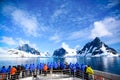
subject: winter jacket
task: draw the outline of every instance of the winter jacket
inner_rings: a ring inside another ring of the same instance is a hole
[[[88,75],[93,75],[94,73],[93,69],[91,67],[87,67],[86,69],[86,73],[90,74]]]
[[[11,75],[14,75],[17,71],[17,70],[14,66],[13,69],[12,67],[10,71]]]
[[[6,68],[2,68],[0,72],[2,73],[6,73],[7,72]]]
[[[47,71],[48,67],[47,65],[44,65],[44,71]]]

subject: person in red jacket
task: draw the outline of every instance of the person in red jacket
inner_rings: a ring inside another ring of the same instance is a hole
[[[13,66],[10,71],[11,77],[12,80],[15,80],[15,77],[17,70],[15,66]]]
[[[44,65],[44,69],[43,67],[44,70],[44,74],[46,77],[47,73],[48,67],[45,63]]]

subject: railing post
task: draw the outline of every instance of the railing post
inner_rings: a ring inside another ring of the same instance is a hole
[[[53,69],[51,68],[50,70],[50,74],[52,74],[53,73]]]
[[[84,72],[82,70],[82,80],[84,80]]]

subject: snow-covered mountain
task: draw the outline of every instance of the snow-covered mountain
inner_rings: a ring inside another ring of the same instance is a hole
[[[93,57],[97,56],[95,57],[106,56],[118,56],[117,51],[114,49],[110,47],[103,42],[97,37],[93,40],[94,41],[89,42],[84,46],[82,50],[78,50],[77,53],[78,55],[86,57],[89,56],[93,56]]]
[[[27,52],[15,49],[9,49],[7,53],[9,53],[9,56],[10,54],[13,58],[13,56],[20,57],[49,57],[50,56],[48,52],[41,52],[40,55],[34,54],[30,53],[32,52]]]
[[[34,56],[34,55],[26,53],[26,52],[15,49],[10,49],[0,48],[0,57],[29,57]]]
[[[39,55],[40,55],[40,52],[35,49],[31,47],[27,44],[23,44],[22,46],[17,47],[18,50],[27,52],[28,53]]]
[[[15,49],[8,49],[0,48],[0,57],[46,57],[50,56],[48,52],[40,52],[31,47],[27,44],[23,44],[23,45],[18,47]]]
[[[60,49],[55,50],[53,54],[53,56],[63,57],[67,52],[66,51],[64,48],[60,48]]]
[[[27,52],[15,49],[9,49],[7,53],[13,57],[39,57],[41,55],[32,54],[29,52]]]
[[[77,55],[76,50],[77,49],[74,49],[70,48],[67,44],[63,43],[61,48],[58,49],[54,51],[53,56],[58,57],[73,57]],[[65,62],[71,63],[70,62],[76,63],[77,61],[77,59],[75,58],[70,59],[72,58],[66,58],[65,59],[64,58]]]
[[[53,56],[66,57],[67,57],[70,56],[68,57],[72,56],[76,56],[77,52],[76,54],[76,49],[72,49],[68,47],[63,47],[61,48],[60,48],[54,51]]]

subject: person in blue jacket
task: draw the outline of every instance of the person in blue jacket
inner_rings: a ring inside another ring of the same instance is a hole
[[[7,72],[6,68],[4,67],[6,66],[3,66],[0,72],[1,74],[2,72],[2,76],[4,76],[3,80],[6,80],[6,76],[5,76]]]
[[[53,65],[53,69],[56,70],[58,68],[58,64],[55,62]]]
[[[37,64],[36,70],[37,69],[36,71],[39,72],[40,68],[40,64]]]
[[[44,65],[43,63],[40,63],[40,69],[39,74],[41,74],[43,69]]]
[[[35,65],[34,64],[30,64],[30,75],[32,75],[32,73],[35,74]]]
[[[49,71],[50,63],[50,62],[47,63],[48,69]]]
[[[86,69],[87,65],[83,64],[81,64],[81,65],[82,77],[84,78],[88,77],[86,76],[87,74],[86,73]]]
[[[7,73],[10,73],[11,68],[10,64],[9,67],[7,69]]]
[[[32,74],[32,70],[33,72],[32,68],[32,64],[31,63],[29,67],[30,73],[30,77]]]
[[[74,64],[70,63],[69,66],[70,72],[72,75],[72,65]]]
[[[53,67],[53,63],[52,62],[48,62],[47,66],[48,64],[48,68],[50,71]]]
[[[25,70],[29,70],[29,67],[27,63],[25,66]]]
[[[75,64],[77,70],[81,69],[80,68],[80,67],[78,63]]]
[[[62,62],[60,64],[60,69],[66,69],[66,65]]]
[[[34,64],[33,64],[32,68],[33,72],[33,74],[35,74],[35,70],[36,68]]]
[[[74,63],[73,68],[73,77],[75,77],[76,73],[76,65]]]
[[[27,63],[24,67],[25,67],[25,76],[28,76],[29,67]]]
[[[85,64],[81,64],[81,71],[84,72],[85,72],[85,69],[86,65]]]
[[[39,76],[42,72],[42,63],[38,64],[37,65],[37,71],[39,72]]]
[[[6,66],[3,66],[0,72],[1,73],[7,73],[7,71],[5,67]]]
[[[9,67],[7,69],[8,79],[10,79],[10,74],[11,66],[9,64]]]

